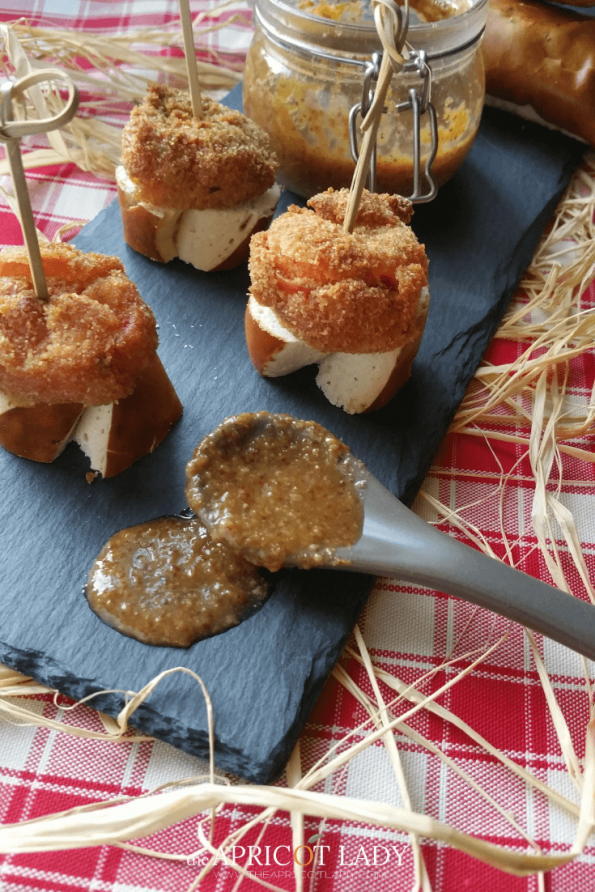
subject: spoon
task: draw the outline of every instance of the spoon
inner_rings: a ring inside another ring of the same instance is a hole
[[[398,578],[454,595],[531,628],[595,661],[595,607],[495,560],[435,529],[410,511],[369,472],[365,465],[328,431],[315,422],[304,422],[287,415],[259,412],[230,417],[200,443],[187,467],[187,498],[213,537],[224,539],[249,560],[273,570],[283,566],[324,567]],[[354,510],[357,520],[344,537],[345,520]],[[341,501],[347,489],[349,501]],[[255,547],[253,532],[258,532]]]
[[[361,537],[354,545],[336,550],[336,559],[348,563],[337,568],[395,578],[421,585],[456,596],[533,629],[591,659],[595,659],[595,607],[469,547],[432,527],[407,508],[366,469],[366,487],[364,491],[364,523]]]

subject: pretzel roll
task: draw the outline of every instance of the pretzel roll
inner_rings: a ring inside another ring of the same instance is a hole
[[[36,297],[25,248],[9,248],[0,253],[0,446],[21,457],[48,463],[58,457],[68,443],[75,440],[90,457],[93,470],[107,477],[121,472],[160,443],[183,412],[181,404],[156,353],[157,339],[155,319],[116,257],[81,252],[68,245],[56,244],[40,248],[49,294],[47,300]]]
[[[273,222],[268,232],[252,237],[250,259],[251,293],[259,304],[272,308],[289,331],[312,347],[323,352],[374,353],[393,350],[416,337],[417,306],[421,290],[427,283],[427,260],[424,249],[404,220],[411,216],[410,203],[397,196],[364,193],[353,233],[345,233],[342,226],[349,193],[344,189],[336,192],[331,190],[309,199],[308,208],[291,207]]]
[[[581,139],[595,147],[595,19],[576,12],[556,8],[536,0],[490,0],[483,51],[486,68],[486,90],[490,97],[489,102],[564,131]]]

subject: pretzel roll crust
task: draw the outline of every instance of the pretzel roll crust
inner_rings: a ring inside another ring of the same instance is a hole
[[[261,128],[238,111],[232,110],[207,97],[203,97],[203,117],[199,119],[193,117],[189,94],[166,86],[154,85],[149,87],[144,101],[133,110],[123,133],[122,146],[122,163],[136,187],[137,198],[141,201],[159,206],[181,209],[229,208],[260,195],[274,185],[277,162],[271,151],[268,136]]]
[[[595,147],[595,19],[570,10],[560,9],[537,0],[490,0],[485,36],[482,46],[486,72],[486,90],[490,96],[522,108],[528,106],[544,121],[584,140]]]
[[[251,293],[259,304],[272,308],[291,332],[310,346],[324,352],[374,353],[391,351],[416,338],[421,324],[417,312],[421,289],[427,284],[427,260],[424,248],[406,224],[411,216],[411,203],[398,196],[363,193],[354,231],[348,234],[342,229],[348,198],[348,190],[330,191],[312,198],[305,209],[292,206],[273,222],[268,232],[252,237],[250,265]]]
[[[81,252],[68,245],[54,244],[40,247],[50,298],[42,302],[35,294],[25,248],[6,248],[0,254],[0,390],[13,393],[34,404],[79,402],[89,405],[109,403],[127,396],[133,391],[136,380],[155,352],[158,341],[154,316],[126,275],[121,261],[115,257]]]

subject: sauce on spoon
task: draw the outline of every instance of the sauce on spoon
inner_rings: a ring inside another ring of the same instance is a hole
[[[287,564],[306,568],[332,564],[336,549],[354,544],[360,538],[363,524],[363,507],[360,491],[364,485],[365,469],[342,442],[315,422],[297,420],[288,415],[259,412],[230,417],[200,443],[187,467],[187,497],[190,507],[201,517],[213,539],[226,542],[251,562],[274,571]]]

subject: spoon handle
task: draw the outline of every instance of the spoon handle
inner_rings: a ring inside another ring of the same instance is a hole
[[[338,551],[338,556],[351,558],[351,569],[399,578],[457,596],[535,630],[595,661],[595,607],[508,566],[436,530],[408,509],[376,480],[371,477],[365,499],[365,519],[362,537],[354,547]]]

